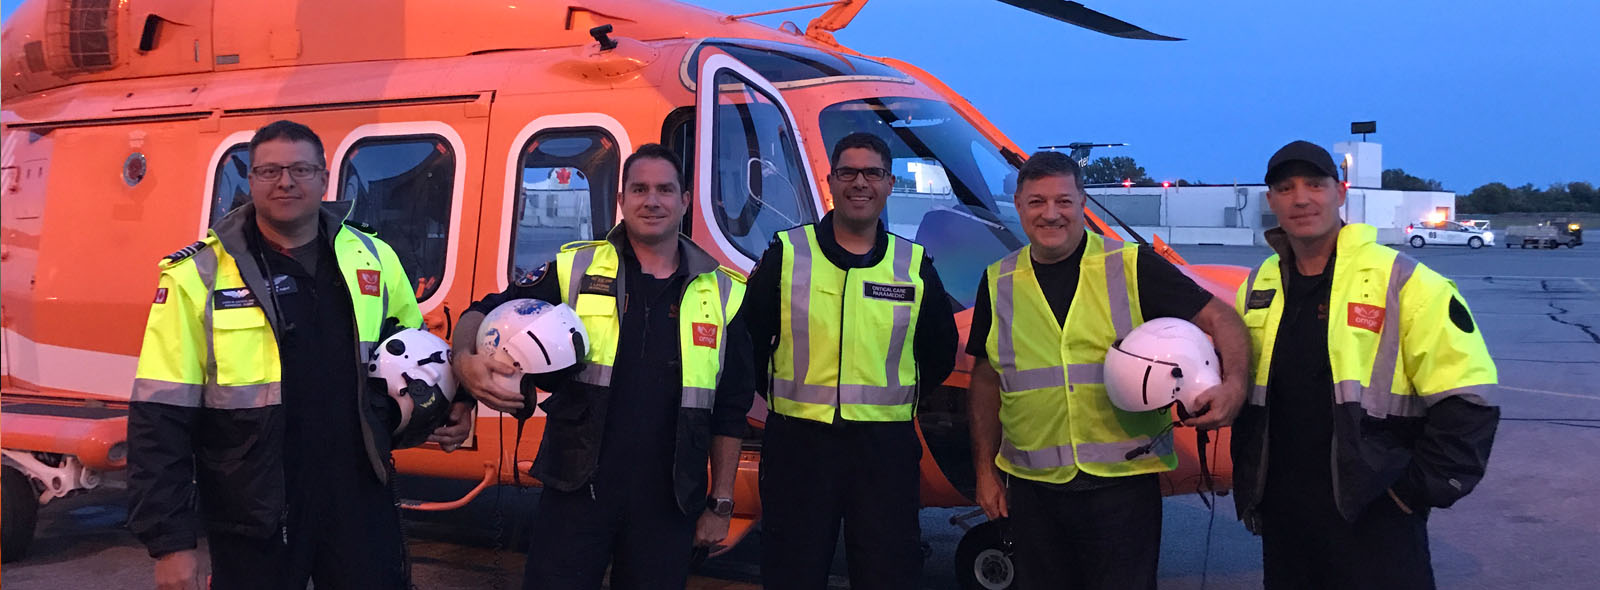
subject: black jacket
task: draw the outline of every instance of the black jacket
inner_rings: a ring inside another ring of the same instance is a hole
[[[916,363],[919,388],[925,391],[940,385],[954,368],[959,336],[954,320],[952,300],[944,288],[930,257],[924,256],[919,273],[924,281],[925,294],[918,312],[913,354]],[[746,317],[751,341],[754,346],[754,365],[764,369],[768,378],[758,380],[757,385],[764,396],[770,392],[770,362],[781,327],[780,309],[784,250],[781,242],[774,238],[750,277],[741,313]],[[880,220],[874,248],[865,255],[856,255],[842,248],[835,239],[831,211],[815,224],[817,241],[826,259],[838,268],[868,268],[880,263],[888,248],[888,233]]]
[[[286,433],[288,416],[282,403],[243,409],[192,407],[134,400],[129,407],[128,433],[131,500],[129,527],[153,556],[195,548],[199,528],[265,539],[282,533],[287,514],[286,447],[292,443]],[[366,457],[347,458],[357,472],[366,472],[382,481],[388,481],[391,445],[384,398],[368,394],[365,360],[359,358],[357,341],[327,348],[348,352],[331,358],[280,351],[281,372],[287,387],[301,386],[323,390],[289,392],[285,398],[323,396],[352,398],[360,415],[358,441],[350,444]],[[253,205],[247,204],[231,212],[213,228],[223,248],[232,255],[247,285],[255,294],[267,293],[267,272],[262,266]],[[333,237],[339,234],[348,204],[328,202],[321,211],[319,239],[328,242],[322,265],[337,265],[331,253]],[[317,322],[348,324],[348,334],[356,334],[354,309],[348,304],[328,306]],[[258,301],[280,345],[288,339],[277,305],[263,295]],[[293,378],[302,373],[345,376],[337,383]],[[349,367],[329,367],[326,363],[350,363]],[[324,331],[336,334],[342,326],[335,325]],[[180,255],[193,255],[188,248]]]
[[[599,473],[651,472],[661,467],[649,453],[603,453],[607,444],[649,450],[657,443],[648,440],[608,441],[607,436],[648,436],[648,434],[608,426],[614,403],[623,393],[573,380],[574,369],[556,375],[524,378],[524,391],[531,394],[533,384],[553,393],[538,406],[546,413],[543,437],[530,473],[545,486],[563,491],[574,491],[594,484]],[[729,322],[724,334],[726,352],[712,410],[683,408],[672,402],[673,441],[669,482],[679,508],[688,514],[704,510],[708,484],[707,471],[712,436],[744,437],[747,430],[746,416],[753,400],[753,383],[748,340],[742,308]],[[635,304],[646,298],[636,274],[640,272],[623,226],[619,224],[606,235],[623,262],[618,281],[620,292],[629,302],[619,319],[622,327],[612,384],[631,383],[637,388],[624,393],[631,399],[681,399],[681,352],[678,332],[629,328],[646,322],[644,306]],[[508,300],[529,298],[560,304],[565,296],[558,283],[556,263],[551,261],[530,280],[474,303],[468,310],[487,313]],[[681,301],[691,279],[719,268],[716,260],[686,237],[679,235],[679,266],[675,273],[673,301]],[[659,380],[643,383],[627,374],[659,368],[658,364],[670,367]],[[624,359],[624,350],[648,351],[643,360]],[[637,362],[652,363],[652,367],[627,366]],[[603,456],[616,464],[601,465]]]

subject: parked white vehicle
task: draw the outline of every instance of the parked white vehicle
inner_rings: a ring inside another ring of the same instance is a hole
[[[1408,242],[1413,248],[1420,248],[1426,245],[1463,245],[1476,250],[1486,245],[1493,246],[1495,237],[1492,231],[1452,221],[1442,221],[1436,222],[1420,221],[1407,226]]]

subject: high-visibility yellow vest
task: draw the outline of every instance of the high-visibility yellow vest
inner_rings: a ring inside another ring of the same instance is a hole
[[[1428,406],[1455,395],[1481,396],[1497,384],[1497,372],[1481,334],[1453,328],[1448,309],[1454,299],[1466,307],[1453,282],[1398,251],[1376,243],[1376,228],[1366,224],[1348,224],[1339,231],[1328,314],[1328,344],[1336,404],[1357,404],[1372,418],[1424,416]],[[1265,406],[1271,361],[1284,308],[1284,287],[1278,254],[1274,254],[1253,271],[1237,292],[1236,307],[1244,319],[1254,347],[1253,384],[1246,403]]]
[[[1112,405],[1103,382],[1103,365],[1108,348],[1144,321],[1138,296],[1137,271],[1138,247],[1085,232],[1086,242],[1076,291],[1064,323],[1059,325],[1035,275],[1028,245],[988,267],[987,274],[992,316],[986,348],[989,362],[1000,376],[1002,441],[995,463],[1003,471],[1025,479],[1053,483],[1069,482],[1081,471],[1106,478],[1164,471],[1177,467],[1170,434],[1163,432],[1170,419],[1167,411],[1127,412]],[[1150,452],[1128,460],[1127,454],[1159,437]]]
[[[784,250],[779,312],[781,327],[773,358],[772,411],[787,416],[832,424],[836,412],[845,420],[886,422],[911,420],[915,413],[917,378],[913,347],[925,283],[920,273],[924,255],[923,246],[890,233],[887,248],[879,263],[869,268],[840,269],[829,261],[819,247],[814,225],[804,225],[777,234]]]
[[[274,304],[265,279],[244,276],[234,255],[226,250],[214,230],[206,238],[162,261],[157,293],[147,321],[131,401],[217,409],[261,408],[281,404],[281,365],[275,328],[269,311]],[[401,264],[390,246],[356,229],[341,225],[333,244],[336,261],[349,291],[358,332],[357,361],[364,364],[377,343],[385,318],[394,317],[404,326],[420,326],[423,320]]]
[[[572,307],[583,323],[590,340],[583,370],[575,377],[577,381],[603,387],[610,386],[620,336],[622,296],[625,288],[619,253],[614,245],[606,241],[568,243],[557,256],[557,273],[564,302]],[[713,407],[716,387],[720,379],[726,352],[726,331],[728,323],[736,314],[743,300],[745,285],[744,278],[733,271],[720,266],[692,277],[685,290],[678,309],[682,383],[681,408],[709,410]],[[709,255],[697,251],[690,254],[709,259]],[[680,264],[689,265],[691,260],[680,260]]]

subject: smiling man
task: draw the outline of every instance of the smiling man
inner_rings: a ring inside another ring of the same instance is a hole
[[[321,139],[305,125],[280,120],[259,129],[251,140],[250,202],[228,213],[203,239],[165,258],[146,328],[129,410],[130,528],[156,559],[155,582],[161,590],[201,588],[196,538],[202,529],[208,537],[213,587],[250,589],[319,588],[407,588],[409,575],[394,490],[387,394],[367,386],[366,351],[382,339],[386,323],[416,328],[423,322],[409,282],[393,249],[363,229],[343,222],[348,204],[323,202],[328,178]],[[458,397],[447,424],[430,439],[452,449],[467,437],[470,398]]]
[[[922,245],[887,232],[880,218],[894,185],[891,153],[883,139],[868,133],[852,133],[834,145],[828,184],[835,208],[818,222],[779,232],[753,273],[745,305],[758,366],[771,366],[760,481],[763,510],[762,573],[765,588],[819,590],[828,586],[828,573],[842,522],[852,589],[917,588],[922,564],[919,529],[921,444],[913,422],[920,388],[938,387],[952,369],[958,338],[946,293]]]
[[[1275,251],[1239,289],[1235,306],[1245,318],[1254,344],[1254,386],[1231,434],[1237,511],[1249,529],[1261,535],[1266,588],[1434,588],[1426,524],[1431,507],[1448,507],[1471,491],[1484,475],[1500,412],[1484,400],[1496,387],[1497,373],[1480,331],[1453,283],[1410,257],[1375,242],[1374,226],[1344,223],[1339,214],[1347,194],[1330,154],[1315,144],[1295,140],[1275,153],[1266,165],[1267,203],[1281,224],[1264,235]]]
[[[542,441],[530,472],[543,483],[527,556],[524,589],[598,590],[610,565],[609,588],[624,590],[685,588],[694,547],[721,543],[729,531],[739,451],[754,390],[748,340],[739,306],[744,292],[743,281],[679,231],[691,194],[683,189],[678,158],[658,144],[644,144],[624,162],[618,204],[624,219],[601,241],[571,243],[531,279],[473,304],[463,315],[455,334],[455,368],[463,383],[492,408],[513,414],[527,409],[532,381],[552,395],[538,406],[547,412]],[[521,389],[506,386],[515,370],[505,361],[478,354],[475,337],[486,313],[508,300],[530,298],[574,307],[591,340],[583,362],[566,371],[524,379]]]
[[[1227,426],[1244,400],[1248,346],[1241,320],[1226,303],[1208,293],[1154,251],[1086,231],[1083,177],[1075,160],[1058,152],[1035,152],[1019,171],[1014,201],[1029,244],[991,265],[980,282],[966,351],[976,357],[969,394],[978,501],[990,519],[1010,517],[1018,587],[1123,590],[1156,588],[1162,514],[1159,473],[1176,467],[1167,411],[1128,413],[1112,405],[1100,369],[1112,344],[1148,319],[1168,317],[1191,321],[1214,339],[1222,364],[1222,383],[1197,395],[1198,414],[1184,423],[1206,429]]]

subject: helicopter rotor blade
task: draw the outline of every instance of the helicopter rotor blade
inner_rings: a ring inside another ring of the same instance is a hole
[[[999,0],[1005,3],[1056,20],[1108,35],[1127,39],[1161,41],[1181,41],[1185,39],[1157,34],[1137,26],[1093,10],[1077,2],[1060,0]]]

